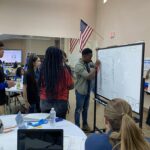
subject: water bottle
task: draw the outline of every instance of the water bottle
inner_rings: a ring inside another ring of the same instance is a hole
[[[20,111],[19,111],[15,119],[17,124],[17,127],[20,129],[26,129],[27,128],[25,124],[24,119]]]
[[[16,85],[17,89],[20,89],[20,81],[21,81],[18,77]]]
[[[53,126],[55,125],[56,113],[54,109],[55,108],[51,108],[50,113],[50,125]]]

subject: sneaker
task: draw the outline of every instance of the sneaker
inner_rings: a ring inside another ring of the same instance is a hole
[[[89,126],[88,125],[84,125],[82,128],[82,130],[86,132],[90,132],[91,130]]]

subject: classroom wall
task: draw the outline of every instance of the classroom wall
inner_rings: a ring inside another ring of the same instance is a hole
[[[82,18],[83,20],[94,28],[96,24],[96,6],[97,0],[81,0],[83,1],[77,0],[76,1],[70,0],[62,0],[64,1],[56,0],[42,0],[44,1],[38,0],[15,0],[11,1],[7,0],[0,0],[0,18],[1,22],[0,33],[4,34],[25,35],[53,37],[79,38],[80,32],[80,19]],[[73,66],[77,61],[80,58],[79,47],[78,45],[72,55],[70,55],[69,48],[69,44],[64,46],[63,43],[64,43],[61,39],[61,48],[66,50],[69,55],[70,62]],[[33,51],[38,51],[39,55],[43,53],[43,50],[36,48],[42,45],[33,41],[31,45],[29,41],[26,42],[27,48]],[[93,48],[94,42],[91,37],[86,46],[87,47]]]
[[[39,36],[54,37],[79,38],[79,28],[80,18],[84,19],[87,23],[93,27],[97,33],[93,33],[86,46],[92,48],[95,58],[95,47],[104,47],[113,45],[117,45],[131,43],[138,41],[144,40],[146,43],[145,57],[150,57],[150,53],[149,49],[150,45],[149,37],[150,29],[150,22],[149,18],[150,10],[149,8],[150,4],[150,0],[110,0],[104,5],[102,0],[62,0],[64,1],[56,0],[0,0],[0,34],[30,35]],[[13,49],[23,49],[23,59],[25,62],[26,50],[39,54],[43,54],[46,47],[55,43],[47,41],[15,40],[9,40],[4,42],[7,48]],[[69,62],[73,67],[81,56],[79,52],[79,43],[76,47],[72,54],[69,51],[69,39],[64,39],[64,45],[62,46],[67,53],[69,58]],[[110,39],[110,33],[115,31],[115,37]]]
[[[46,50],[49,46],[54,46],[55,44],[55,43],[54,39],[48,40],[42,40],[38,39],[40,40],[36,40],[32,39],[34,40],[25,40],[26,44],[26,48],[27,52],[33,52],[39,55],[44,55]]]
[[[0,18],[1,22],[0,33],[28,35],[46,36],[65,37],[79,37],[79,26],[80,18],[83,18],[87,23],[93,27],[98,34],[93,33],[86,46],[94,49],[97,47],[104,47],[113,45],[117,45],[131,43],[138,41],[144,40],[146,43],[145,56],[150,58],[150,50],[149,52],[150,43],[149,39],[150,27],[149,29],[150,23],[149,16],[150,10],[149,8],[150,4],[150,0],[114,0],[116,1],[110,0],[104,5],[102,0],[78,0],[74,1],[68,0],[63,0],[63,2],[59,0],[42,0],[44,1],[36,0],[15,0],[11,1],[7,0],[0,0]],[[70,55],[69,48],[69,42],[67,41],[67,45],[64,46],[70,58],[70,62],[74,65],[81,56],[79,52],[79,45],[77,45],[73,53]],[[115,37],[111,39],[110,34],[111,32],[115,32]],[[44,52],[39,50],[40,54]]]
[[[22,63],[25,63],[26,54],[27,52],[36,53],[38,55],[43,55],[45,54],[45,50],[50,46],[54,46],[55,44],[55,40],[56,39],[52,38],[49,40],[42,40],[38,39],[40,40],[34,39],[21,39],[5,40],[4,42],[6,49],[22,49]]]
[[[65,49],[65,51],[67,51],[69,61],[69,65],[72,65],[70,66],[75,67],[75,65],[79,60],[82,56],[80,50],[79,41],[72,53],[70,51],[69,40],[67,39],[65,39],[69,41],[66,43],[68,45],[68,49]],[[85,46],[86,49],[87,47],[91,49],[92,49],[93,53],[93,57],[92,59],[95,63],[96,57],[96,49],[95,51],[96,45],[96,37],[94,32],[93,32]]]
[[[22,51],[22,63],[25,63],[26,51],[26,44],[24,40],[19,39],[17,40],[5,40],[4,43],[6,49],[21,49]]]
[[[95,12],[96,14],[96,0],[42,0],[0,0],[0,18],[1,22],[0,31],[1,34],[9,34],[26,35],[30,35],[52,37],[79,37],[79,25],[81,17],[83,19],[94,27],[95,27],[96,17]]]
[[[99,34],[104,37],[104,40],[100,40],[97,38],[99,48],[100,47],[104,47],[114,45],[118,45],[131,43],[139,41],[145,41],[146,45],[145,51],[145,55],[146,57],[150,57],[150,39],[149,41],[150,35],[150,21],[149,17],[150,11],[150,1],[148,0],[110,0],[105,4],[101,3],[103,2],[102,0],[98,0],[97,7],[97,14],[96,29]],[[110,36],[110,32],[115,32],[115,37],[111,39],[109,36]]]

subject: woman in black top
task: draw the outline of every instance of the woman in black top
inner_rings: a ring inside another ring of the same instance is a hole
[[[30,55],[28,63],[28,67],[27,71],[24,76],[23,87],[23,94],[25,102],[25,106],[28,110],[29,113],[33,113],[38,111],[39,113],[39,110],[37,110],[37,106],[39,106],[39,100],[40,102],[39,93],[38,82],[39,74],[38,69],[41,64],[40,58],[37,55],[33,54],[31,55]]]

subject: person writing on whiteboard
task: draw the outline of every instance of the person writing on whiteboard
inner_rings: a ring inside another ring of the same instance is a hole
[[[4,109],[7,99],[5,92],[5,88],[10,88],[14,86],[15,85],[14,81],[7,81],[5,80],[5,76],[4,71],[2,66],[0,66],[0,115],[5,113],[5,109]],[[4,45],[0,40],[0,58],[2,58],[4,54],[4,49],[3,51],[4,47]]]
[[[141,130],[138,126],[137,128],[137,126],[132,118],[132,110],[130,105],[124,100],[117,98],[116,98],[109,101],[104,110],[104,114],[105,122],[106,132],[102,134],[94,133],[88,136],[85,143],[85,150],[132,150],[150,150],[150,144],[145,140]]]
[[[75,71],[76,77],[75,88],[76,100],[75,117],[75,124],[80,127],[80,113],[82,113],[82,121],[83,119],[82,126],[83,124],[82,129],[85,131],[90,131],[90,129],[87,122],[88,114],[89,101],[91,88],[91,81],[95,76],[96,70],[99,66],[100,65],[100,61],[97,60],[95,63],[94,68],[90,68],[90,65],[92,57],[92,50],[88,48],[84,48],[82,52],[82,57],[79,61],[75,66]]]

